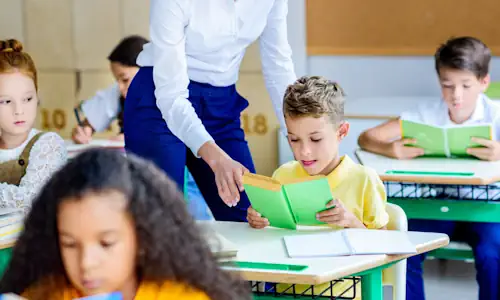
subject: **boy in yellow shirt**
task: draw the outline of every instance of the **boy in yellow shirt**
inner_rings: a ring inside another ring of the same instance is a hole
[[[343,228],[362,228],[377,229],[384,228],[388,222],[388,216],[385,209],[386,203],[386,194],[383,184],[375,171],[352,161],[347,155],[339,156],[339,144],[349,131],[349,123],[344,120],[344,92],[338,84],[321,77],[313,76],[301,78],[287,88],[283,104],[285,119],[288,131],[288,140],[296,160],[283,165],[274,172],[273,178],[279,181],[294,178],[301,178],[320,174],[327,176],[333,195],[338,198],[331,201],[327,206],[332,208],[322,212],[317,215],[318,220]],[[250,206],[247,216],[250,226],[254,228],[263,228],[269,225],[269,221]]]
[[[386,209],[386,194],[383,184],[375,171],[352,161],[347,155],[339,156],[339,144],[349,131],[349,125],[344,119],[344,101],[345,95],[341,87],[336,83],[321,77],[314,76],[301,78],[287,88],[284,99],[283,109],[288,132],[288,140],[296,160],[285,164],[275,171],[273,178],[279,181],[294,178],[301,178],[320,174],[327,176],[332,193],[337,198],[326,205],[331,208],[317,214],[318,220],[340,228],[358,228],[381,229],[386,227],[389,218]],[[250,206],[246,217],[253,228],[263,228],[269,225],[269,221]],[[338,285],[334,289],[334,295],[337,295],[347,288],[346,284]],[[277,290],[284,290],[287,286],[279,285]],[[324,290],[320,287],[314,290]]]

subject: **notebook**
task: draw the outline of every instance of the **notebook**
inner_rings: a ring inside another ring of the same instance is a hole
[[[453,125],[441,127],[405,120],[401,120],[400,123],[403,138],[409,138],[416,139],[418,143],[407,146],[413,146],[423,148],[425,152],[425,156],[465,157],[470,155],[466,152],[467,148],[482,147],[480,144],[470,142],[472,137],[476,137],[491,140],[493,135],[493,130],[491,124],[469,125]]]
[[[387,230],[353,229],[345,229],[323,233],[318,233],[301,235],[287,236],[283,237],[289,258],[327,257],[336,256],[383,254],[409,254],[416,253],[416,247],[408,238],[407,232]]]
[[[316,219],[317,213],[326,209],[326,204],[334,199],[326,176],[313,176],[302,179],[285,182],[280,182],[269,177],[250,173],[246,173],[243,179],[245,191],[253,208],[263,216],[269,220],[271,226],[290,229],[296,229],[296,225],[314,225],[325,224]]]
[[[212,252],[217,259],[228,259],[233,258],[237,256],[238,250],[237,246],[222,235],[213,230],[208,227],[201,226],[201,222],[199,226],[201,229],[202,234],[209,246]]]

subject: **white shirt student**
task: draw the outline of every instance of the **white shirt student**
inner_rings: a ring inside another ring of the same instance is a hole
[[[407,111],[401,114],[401,119],[436,126],[442,126],[457,125],[450,119],[448,107],[444,101],[427,101],[418,105],[415,109]],[[488,124],[492,124],[493,136],[493,140],[500,141],[500,105],[483,94],[479,94],[476,106],[470,118],[461,124],[465,126],[469,125]],[[472,192],[473,188],[463,187],[458,189],[454,187],[440,188],[442,187],[433,187],[429,192],[433,195],[443,193],[452,198],[467,198],[496,200],[500,198],[500,194],[496,188],[486,192]],[[499,185],[497,182],[495,185]]]
[[[121,110],[120,101],[121,94],[117,83],[116,82],[105,89],[97,91],[95,95],[82,103],[80,107],[86,118],[89,123],[96,132],[101,132],[107,129],[116,118]]]
[[[197,182],[210,181],[200,187],[216,219],[236,220],[245,221],[249,202],[242,190],[242,175],[245,169],[256,172],[239,121],[241,111],[249,104],[235,90],[242,59],[248,46],[258,39],[260,48],[264,80],[281,127],[285,128],[282,106],[282,100],[287,86],[296,80],[290,47],[287,36],[287,22],[288,0],[151,0],[150,30],[151,42],[145,46],[137,61],[141,68],[130,86],[124,110],[124,130],[127,150],[154,161],[181,186],[183,181],[183,168],[186,161],[186,149],[190,149],[187,159],[187,165]],[[195,157],[201,157],[204,162],[199,162]],[[220,207],[225,202],[227,209]],[[242,204],[234,208],[238,202]]]

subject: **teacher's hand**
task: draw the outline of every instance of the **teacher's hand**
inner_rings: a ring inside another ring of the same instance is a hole
[[[243,184],[243,174],[248,171],[245,167],[238,162],[232,159],[232,158],[213,142],[207,142],[199,149],[199,154],[210,167],[215,175],[215,179],[219,194],[219,195],[226,205],[231,207],[236,206],[240,199],[240,193],[244,191]]]

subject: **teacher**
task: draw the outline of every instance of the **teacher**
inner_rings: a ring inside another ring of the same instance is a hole
[[[186,164],[217,221],[246,221],[246,211],[250,203],[243,189],[242,177],[245,171],[256,172],[240,121],[241,112],[248,106],[248,102],[238,94],[235,87],[242,59],[248,46],[259,38],[262,65],[266,86],[282,128],[285,128],[282,106],[282,99],[287,86],[296,79],[291,58],[292,53],[287,38],[287,22],[288,0],[151,0],[150,23],[150,43],[146,45],[137,60],[140,69],[130,85],[124,107],[124,132],[127,151],[151,160],[161,168],[182,188],[184,181],[184,168]]]

